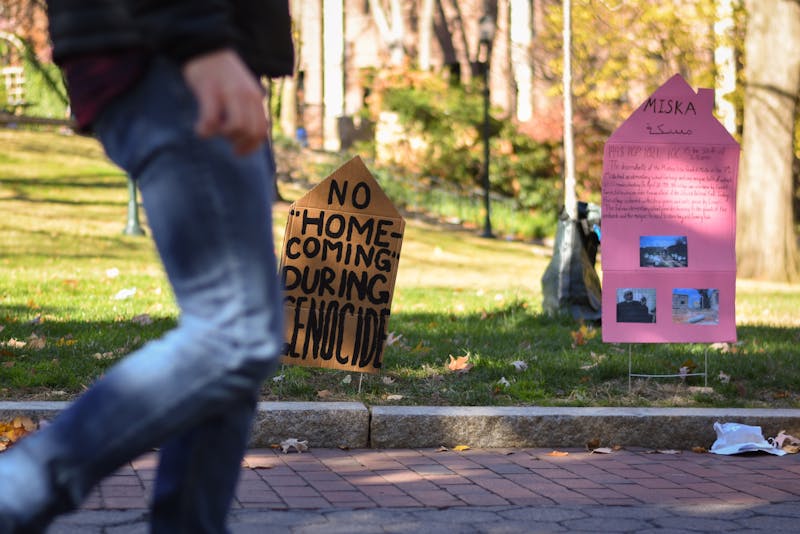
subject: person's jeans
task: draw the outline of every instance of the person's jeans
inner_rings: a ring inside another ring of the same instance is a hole
[[[151,521],[153,532],[186,533],[225,532],[225,517],[234,494],[261,382],[276,367],[282,343],[282,318],[271,223],[272,176],[262,149],[245,158],[235,156],[228,142],[220,138],[201,140],[193,132],[197,106],[174,63],[156,58],[144,79],[101,114],[95,128],[109,156],[135,179],[140,189],[149,225],[182,312],[178,327],[160,340],[150,342],[115,366],[48,426],[23,440],[0,456],[0,532],[37,532],[48,523],[52,514],[76,508],[95,484],[126,462],[154,447],[162,446],[154,497]]]

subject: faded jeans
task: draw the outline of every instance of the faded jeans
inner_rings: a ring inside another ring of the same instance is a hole
[[[160,447],[160,460],[153,498],[151,524],[154,533],[225,533],[226,515],[234,493],[262,380],[276,367],[282,343],[282,320],[271,224],[272,171],[262,149],[245,158],[235,156],[229,143],[221,138],[199,139],[192,130],[197,113],[195,100],[184,83],[178,67],[167,60],[155,59],[144,79],[102,113],[94,128],[110,157],[136,180],[154,239],[181,310],[178,328],[126,357],[45,428],[19,442],[0,458],[0,532],[41,532],[55,514],[77,508],[94,485],[128,461],[155,447]]]

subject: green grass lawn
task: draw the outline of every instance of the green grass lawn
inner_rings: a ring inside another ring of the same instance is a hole
[[[371,404],[641,406],[800,406],[800,285],[781,285],[742,280],[737,285],[737,321],[740,343],[730,346],[671,344],[604,345],[598,331],[590,330],[576,342],[580,326],[572,320],[542,315],[540,278],[549,260],[547,248],[526,243],[483,239],[474,234],[408,219],[389,328],[394,342],[385,349],[383,372],[379,375],[351,375],[337,371],[285,366],[264,386],[264,400],[358,400]],[[66,400],[83,390],[113,362],[175,325],[177,310],[150,239],[123,235],[128,197],[125,175],[106,160],[94,139],[51,133],[0,129],[0,399]],[[703,371],[708,360],[708,388],[703,377],[628,380],[629,357],[635,374],[675,374],[684,364]],[[468,356],[473,369],[466,373],[453,373],[446,368],[451,358]],[[274,210],[277,243],[281,243],[287,205],[279,203]],[[302,186],[281,183],[282,196],[290,200],[305,192]],[[313,182],[325,176],[308,176]]]

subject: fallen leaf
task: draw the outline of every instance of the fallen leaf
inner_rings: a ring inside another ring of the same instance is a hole
[[[592,439],[586,443],[586,447],[589,451],[590,450],[600,447],[600,439],[596,438]]]
[[[130,298],[134,296],[137,291],[136,287],[131,288],[127,288],[121,290],[112,297],[115,300],[125,300]]]
[[[61,347],[62,346],[71,346],[76,344],[77,340],[73,339],[71,335],[67,335],[62,337],[57,340],[56,345],[57,346]]]
[[[3,445],[0,450],[4,450],[15,443],[24,436],[33,432],[38,428],[37,424],[31,419],[27,417],[16,417],[9,421],[0,422],[0,441]]]
[[[708,449],[702,446],[696,446],[691,448],[692,452],[697,453],[707,453],[708,451]]]
[[[455,358],[451,355],[449,355],[450,361],[448,365],[448,369],[455,372],[460,373],[464,373],[469,372],[473,368],[473,364],[469,363],[469,355],[467,355]]]
[[[586,344],[590,339],[594,338],[597,334],[597,330],[589,327],[585,324],[582,324],[577,331],[570,332],[573,339],[573,346],[580,346]]]
[[[554,450],[546,454],[549,456],[553,456],[558,457],[568,456],[569,454],[568,452],[564,451],[563,451]]]
[[[341,383],[345,385],[349,385],[352,381],[352,376],[349,374],[348,373],[341,381]]]
[[[24,348],[27,344],[23,341],[13,338],[9,339],[4,345],[10,348]]]
[[[681,453],[680,451],[672,449],[660,449],[658,450],[649,450],[644,452],[647,454],[659,454],[676,455]]]
[[[145,313],[146,314],[135,315],[131,320],[131,322],[138,325],[143,326],[151,325],[154,322],[150,315]]]
[[[402,334],[395,334],[394,332],[390,332],[387,336],[386,342],[386,346],[391,346],[395,344],[401,340],[402,336]]]
[[[43,349],[46,345],[46,337],[40,337],[35,334],[31,334],[27,340],[27,344],[28,348],[35,350],[39,350]]]
[[[424,342],[421,340],[411,351],[415,353],[419,353],[423,354],[428,352],[431,350],[430,347],[425,346]]]
[[[448,448],[444,446],[441,446],[434,451],[436,452],[446,452],[450,450]]]
[[[78,280],[72,279],[67,279],[63,280],[64,285],[69,287],[72,288],[77,288],[78,284],[79,284]]]
[[[244,457],[243,463],[244,467],[261,470],[262,469],[271,469],[275,467],[274,460],[271,456],[267,457],[258,455],[252,455]]]
[[[525,362],[520,360],[518,360],[511,363],[515,368],[517,372],[521,372],[527,369],[529,365]]]
[[[286,454],[292,449],[299,453],[301,453],[308,450],[308,440],[303,440],[301,441],[295,438],[289,438],[279,443],[283,453]]]
[[[388,395],[386,398],[386,400],[393,401],[398,401],[403,399],[404,397],[403,395],[393,394],[392,395]]]
[[[452,450],[455,451],[459,452],[463,451],[470,450],[470,446],[466,445],[455,445]]]
[[[317,397],[320,398],[327,398],[331,396],[332,392],[326,389],[324,390],[317,391]]]

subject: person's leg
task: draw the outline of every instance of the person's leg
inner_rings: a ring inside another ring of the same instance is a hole
[[[261,381],[275,367],[282,343],[280,301],[271,231],[270,184],[262,152],[238,159],[222,139],[199,140],[192,131],[197,108],[175,65],[158,60],[144,81],[102,115],[97,130],[110,156],[138,181],[151,229],[182,311],[179,326],[160,340],[151,342],[119,363],[49,426],[27,438],[0,457],[0,479],[12,483],[0,485],[0,518],[18,524],[45,525],[53,513],[77,507],[93,485],[131,458],[167,440],[238,410],[231,423],[238,429],[223,445],[226,458],[240,453],[248,429],[239,417],[249,418]],[[235,469],[227,461],[220,471]]]
[[[227,513],[234,496],[253,413],[252,404],[250,411],[245,407],[205,421],[184,434],[170,440],[160,448],[160,458],[151,511],[151,534],[200,533],[224,532]]]
[[[171,534],[183,531],[195,533],[223,531],[227,512],[234,497],[242,460],[247,444],[255,406],[252,405],[203,422],[184,434],[171,439],[160,447],[158,471],[154,490],[150,523],[152,534]],[[273,182],[276,169],[273,150],[269,143],[265,143],[264,150],[268,170]],[[235,437],[241,438],[238,445]]]

